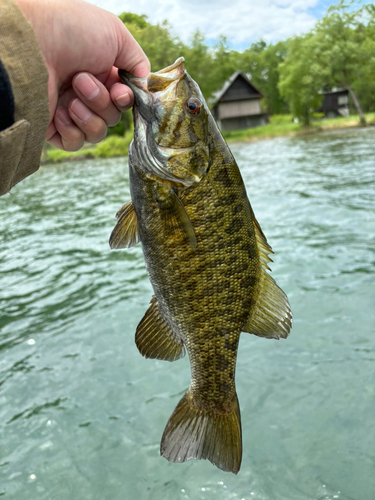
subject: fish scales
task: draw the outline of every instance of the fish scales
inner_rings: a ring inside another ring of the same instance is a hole
[[[172,415],[163,434],[160,452],[170,461],[181,462],[195,458],[206,458],[222,469],[237,473],[240,467],[242,454],[241,422],[235,386],[235,372],[238,344],[241,330],[269,338],[287,338],[291,325],[291,314],[287,298],[266,272],[267,255],[271,250],[253,214],[239,169],[230,151],[217,128],[196,85],[187,74],[180,59],[173,65],[144,79],[137,79],[127,74],[122,79],[133,88],[135,96],[135,138],[130,150],[129,165],[132,206],[126,205],[111,236],[112,247],[121,248],[141,240],[147,269],[155,294],[150,307],[137,329],[136,340],[140,352],[147,357],[174,360],[188,353],[191,367],[191,385]],[[153,94],[151,86],[156,86],[157,91]],[[150,107],[154,112],[150,119]]]
[[[198,252],[188,246],[183,235],[163,231],[162,217],[154,199],[152,183],[145,179],[141,183],[132,177],[141,173],[131,168],[132,198],[140,223],[141,241],[147,242],[144,246],[145,260],[159,305],[173,328],[179,331],[185,342],[191,363],[192,377],[192,392],[197,403],[222,405],[227,402],[230,394],[235,395],[234,375],[239,335],[247,319],[255,290],[248,285],[253,281],[259,280],[260,268],[254,233],[251,229],[251,214],[247,198],[243,196],[245,188],[237,167],[230,156],[225,165],[220,157],[197,187],[183,194],[182,200],[196,233]],[[237,220],[236,231],[231,230]],[[227,251],[228,245],[232,248],[232,252]]]

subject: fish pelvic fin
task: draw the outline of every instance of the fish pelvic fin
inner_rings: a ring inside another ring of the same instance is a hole
[[[222,470],[237,474],[240,469],[242,457],[242,442],[241,419],[237,395],[235,396],[231,413],[207,412],[199,410],[190,402],[191,398],[188,391],[179,402],[168,422],[164,431],[161,442],[160,454],[169,461],[179,463],[195,459],[206,459]]]
[[[268,274],[267,270],[270,270],[267,263],[272,261],[267,254],[273,253],[255,217],[253,217],[254,226],[261,267],[261,274],[259,284],[259,293],[255,307],[253,308],[247,321],[241,330],[261,337],[274,339],[287,338],[292,327],[292,314],[288,299],[284,292],[278,286],[272,277]]]
[[[110,236],[109,243],[111,249],[116,249],[129,248],[136,245],[140,241],[139,236],[139,231],[137,218],[133,203],[132,202],[128,202],[116,213],[117,223]]]
[[[144,357],[148,358],[171,361],[175,361],[185,356],[185,348],[182,340],[174,333],[170,327],[162,317],[159,310],[157,300],[154,295],[151,300],[149,308],[140,322],[136,330],[135,341],[139,351]]]

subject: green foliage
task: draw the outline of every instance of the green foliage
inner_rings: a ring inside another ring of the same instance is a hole
[[[329,8],[326,15],[320,20],[316,24],[314,31],[315,36],[319,38],[324,59],[320,62],[327,66],[330,70],[327,81],[328,86],[337,86],[346,87],[351,84],[359,65],[363,64],[363,55],[361,50],[361,46],[364,36],[360,20],[362,9],[356,11],[347,9],[354,3],[344,4],[342,0],[336,5]]]
[[[279,65],[280,75],[279,89],[282,95],[288,102],[295,115],[302,119],[305,124],[309,123],[311,112],[316,108],[320,98],[318,94],[319,90],[340,87],[348,90],[362,122],[365,123],[360,101],[366,110],[374,109],[375,101],[375,95],[374,86],[370,83],[375,77],[375,34],[374,9],[372,5],[364,6],[354,10],[355,4],[353,0],[346,4],[341,0],[338,4],[330,7],[324,17],[317,22],[313,30],[306,35],[289,41],[288,53],[283,64]]]
[[[280,75],[279,88],[281,94],[289,104],[292,113],[302,121],[304,125],[309,125],[311,113],[318,108],[322,101],[322,94],[319,93],[327,80],[329,69],[320,63],[322,57],[320,42],[318,38],[309,32],[308,34],[302,37],[296,37],[289,41],[288,50],[288,54],[283,62],[279,66]]]
[[[356,80],[359,84],[358,88],[362,87],[358,81],[358,75],[364,72],[368,77],[368,50],[372,48],[369,33],[370,28],[364,24],[364,11],[371,17],[373,10],[370,6],[361,7],[357,10],[353,9],[354,0],[346,4],[341,0],[338,4],[330,7],[324,17],[317,22],[313,31],[314,35],[320,42],[322,49],[322,57],[320,64],[329,70],[326,83],[326,87],[342,87],[349,91],[358,113],[361,117],[361,121],[365,124],[365,119],[354,88]]]
[[[126,25],[132,25],[138,27],[139,29],[143,29],[149,27],[150,23],[147,21],[148,17],[147,15],[139,15],[129,12],[124,12],[118,16],[122,22]]]
[[[176,59],[182,55],[183,51],[183,44],[178,38],[172,34],[172,29],[169,23],[165,20],[163,23],[154,25],[147,21],[147,16],[140,16],[126,12],[119,16],[134,37],[147,55],[151,64],[152,71],[157,71],[173,63]]]
[[[184,56],[189,73],[192,77],[199,85],[206,99],[212,97],[215,92],[221,89],[227,79],[238,69],[237,54],[235,51],[231,51],[225,37],[220,37],[217,43],[213,48],[209,48],[204,42],[204,35],[197,30],[191,40],[189,46],[185,48]]]
[[[353,81],[352,85],[364,110],[368,112],[375,109],[375,33],[375,5],[369,4],[364,7],[363,14],[364,19],[368,21],[365,27],[361,26],[361,30],[363,37],[361,44],[362,59],[364,63],[360,65]]]
[[[95,157],[107,158],[112,157],[116,157],[127,156],[129,147],[133,137],[133,130],[129,130],[124,137],[115,136],[111,136],[107,138],[103,141],[96,145],[94,153]]]
[[[115,136],[115,135],[108,137],[96,145],[85,145],[83,149],[75,152],[70,152],[50,147],[45,147],[42,156],[42,163],[59,163],[65,161],[70,161],[97,158],[105,158],[126,156],[128,153],[129,146],[133,138],[133,128],[126,133],[124,137]]]
[[[366,64],[362,64],[359,68],[353,79],[352,86],[358,97],[364,111],[368,112],[375,109],[375,87],[374,83],[370,84],[370,82],[375,82],[375,35],[373,39],[369,37],[364,40],[361,47]]]
[[[267,45],[263,40],[252,45],[239,56],[241,71],[250,74],[251,80],[254,84],[262,93],[265,97],[266,106],[266,111],[271,114],[284,113],[288,111],[288,105],[281,95],[278,86],[280,76],[279,71],[279,66],[284,60],[287,53],[288,41],[283,41],[273,44]]]
[[[131,128],[132,124],[132,114],[131,110],[128,110],[124,112],[123,111],[122,116],[120,122],[116,125],[112,127],[108,128],[108,135],[111,136],[111,135],[124,136],[125,132],[129,130]]]

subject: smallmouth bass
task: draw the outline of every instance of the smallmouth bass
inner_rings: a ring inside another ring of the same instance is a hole
[[[235,370],[240,332],[248,332],[264,338],[286,338],[291,330],[292,316],[287,297],[267,272],[271,249],[253,213],[239,169],[212,116],[198,86],[185,71],[183,58],[179,58],[173,65],[143,78],[137,78],[120,69],[119,76],[133,91],[135,98],[133,110],[134,138],[129,150],[129,172],[132,201],[125,204],[116,215],[118,220],[110,238],[110,248],[128,248],[141,241],[147,269],[154,291],[149,308],[137,327],[135,340],[140,353],[148,358],[176,361],[188,353],[191,367],[191,384],[170,418],[163,433],[160,452],[168,461],[183,462],[193,459],[208,459],[220,469],[238,474],[242,457],[241,419],[235,384]]]

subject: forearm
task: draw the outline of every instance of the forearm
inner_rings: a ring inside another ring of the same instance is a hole
[[[36,37],[32,28],[16,3],[12,0],[0,0],[0,58],[9,80],[14,100],[14,122],[0,132],[0,194],[6,193],[17,183],[35,171],[39,168],[41,152],[49,120],[48,97],[48,73]]]

